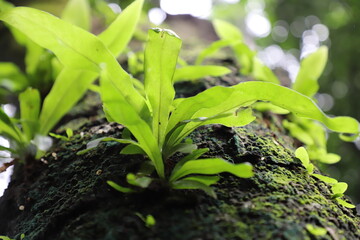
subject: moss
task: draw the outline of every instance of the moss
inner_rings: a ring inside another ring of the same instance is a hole
[[[233,129],[217,126],[201,128],[190,136],[200,147],[210,147],[206,157],[217,156],[236,163],[249,162],[254,165],[255,177],[248,179],[240,179],[228,174],[222,174],[222,180],[214,187],[219,199],[210,198],[200,191],[146,191],[141,193],[125,195],[115,191],[105,184],[108,179],[122,184],[127,172],[136,172],[144,158],[140,156],[118,155],[123,145],[110,142],[100,144],[98,148],[78,157],[76,152],[85,148],[87,141],[104,135],[117,137],[121,136],[121,126],[98,122],[94,125],[86,124],[75,133],[84,132],[83,138],[76,136],[69,142],[59,142],[50,154],[44,156],[48,163],[29,188],[15,200],[24,205],[26,210],[8,220],[9,225],[5,233],[11,236],[22,233],[26,234],[28,239],[219,239],[360,239],[359,218],[353,215],[352,211],[344,208],[331,199],[330,191],[327,185],[307,174],[305,169],[293,155],[294,145],[284,134],[283,130],[274,125],[270,126],[264,119],[245,127]],[[313,236],[306,229],[306,224],[310,224],[328,229],[327,235],[320,237]],[[135,213],[150,214],[156,218],[156,225],[149,229]],[[5,210],[0,207],[0,215]]]

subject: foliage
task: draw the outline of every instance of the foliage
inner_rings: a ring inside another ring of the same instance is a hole
[[[337,201],[340,204],[348,208],[355,208],[355,206],[341,199],[344,195],[344,192],[347,190],[348,186],[346,183],[342,182],[338,182],[336,179],[313,173],[314,171],[314,165],[310,163],[309,159],[309,155],[304,147],[299,147],[295,152],[295,156],[300,160],[307,171],[310,175],[315,177],[326,183],[331,185],[332,196],[331,197]]]
[[[125,188],[111,181],[107,182],[116,189],[123,192],[129,192],[150,186],[153,181],[159,179],[176,189],[200,189],[215,197],[215,193],[209,186],[217,182],[219,173],[228,172],[236,176],[247,178],[253,176],[252,166],[246,163],[234,164],[219,158],[208,158],[198,159],[208,150],[197,149],[195,144],[185,138],[198,127],[209,124],[221,124],[229,127],[245,125],[253,121],[251,106],[258,101],[265,101],[292,112],[295,116],[310,118],[321,122],[331,130],[342,133],[358,134],[359,126],[357,120],[347,117],[339,117],[331,118],[325,115],[310,98],[295,91],[270,82],[244,82],[231,87],[213,87],[193,97],[175,99],[174,76],[182,40],[169,30],[153,29],[149,30],[148,41],[145,48],[144,63],[145,81],[141,91],[134,86],[134,80],[119,65],[114,56],[125,47],[124,41],[115,41],[119,36],[119,32],[114,30],[124,26],[124,22],[115,20],[112,26],[97,37],[75,26],[43,12],[28,8],[14,8],[0,14],[0,19],[25,34],[39,45],[52,51],[64,66],[62,73],[77,73],[79,78],[90,82],[100,74],[100,92],[107,119],[121,124],[126,127],[122,139],[104,138],[87,144],[95,147],[100,141],[116,141],[128,145],[122,150],[122,154],[145,154],[150,161],[143,170],[136,174],[129,173],[126,180],[131,187]],[[249,59],[250,72],[271,81],[273,75],[262,65],[257,64],[256,57]],[[183,158],[172,168],[167,164],[173,155],[179,152],[183,154]],[[236,42],[234,51],[247,50],[246,44]],[[139,6],[144,1],[138,0],[132,6]],[[155,169],[156,175],[152,174]]]
[[[29,154],[33,156],[42,153],[33,149],[34,144],[40,150],[45,150],[37,143],[36,138],[40,139],[40,142],[47,141],[45,137],[48,133],[56,124],[76,103],[84,94],[97,77],[98,73],[84,69],[81,63],[87,62],[79,60],[80,68],[76,68],[78,58],[73,58],[64,51],[63,55],[67,59],[72,59],[63,66],[59,65],[59,73],[50,92],[45,98],[41,107],[41,99],[38,89],[29,88],[19,95],[20,109],[20,119],[10,119],[0,108],[0,132],[6,136],[10,141],[15,151],[13,151],[15,157],[22,160]],[[70,39],[78,45],[86,45],[80,38],[76,39],[71,36],[72,31],[77,31],[78,28],[72,28],[72,24],[65,24],[71,28],[63,28],[63,31],[55,31],[52,24],[43,25],[43,21],[35,21],[34,19],[40,20],[42,13],[35,10],[29,10],[26,14],[18,16],[19,22],[20,20],[27,31],[20,31],[10,23],[15,20],[9,15],[9,28],[28,43],[28,52],[33,52],[32,47],[39,49],[48,46],[52,46],[56,49],[60,49],[59,46],[66,44],[66,40]],[[117,56],[122,53],[130,40],[135,30],[136,25],[139,19],[143,1],[137,1],[122,12],[106,30],[102,32],[99,36],[103,41],[114,56]],[[90,18],[89,14],[84,12],[89,7],[84,7],[85,1],[74,0],[69,2],[64,14],[66,21],[74,22],[89,31]],[[60,41],[55,44],[46,40],[46,34],[50,34],[54,36],[63,35]],[[19,8],[6,7],[10,11],[24,10]],[[43,31],[32,32],[40,26]],[[83,6],[80,14],[78,10],[79,4]],[[13,72],[12,75],[23,76],[22,74]],[[0,14],[6,18],[6,10]],[[33,64],[34,56],[28,62]],[[33,14],[38,16],[32,20]],[[55,53],[58,51],[50,47]]]

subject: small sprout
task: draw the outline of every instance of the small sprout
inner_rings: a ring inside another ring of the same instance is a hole
[[[326,235],[327,231],[326,229],[321,227],[317,227],[311,224],[306,224],[306,229],[314,236],[322,236]]]
[[[73,136],[73,130],[69,128],[67,128],[66,131],[66,135],[67,135],[66,137],[58,134],[53,133],[49,133],[50,136],[55,138],[58,139],[65,141],[70,141]]]
[[[139,217],[145,224],[145,226],[149,228],[153,227],[156,223],[156,222],[155,218],[151,215],[149,214],[145,217],[140,213],[136,212],[135,215]]]

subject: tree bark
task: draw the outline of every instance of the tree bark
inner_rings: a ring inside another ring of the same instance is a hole
[[[103,142],[94,150],[80,156],[76,155],[92,139],[104,136],[121,137],[122,126],[108,123],[102,118],[92,118],[75,131],[76,135],[68,142],[60,141],[55,144],[52,150],[39,161],[26,165],[17,165],[9,187],[0,201],[0,234],[18,238],[23,232],[28,240],[58,239],[231,239],[360,239],[360,218],[356,216],[354,210],[345,208],[332,199],[330,187],[309,175],[298,159],[294,157],[294,140],[287,136],[277,116],[271,114],[259,115],[258,121],[241,128],[231,128],[215,125],[200,128],[190,136],[199,147],[206,147],[210,149],[205,157],[221,157],[234,163],[249,162],[254,166],[255,176],[249,179],[238,178],[228,174],[222,174],[220,182],[214,186],[218,199],[212,198],[200,191],[190,190],[171,190],[164,187],[131,194],[125,194],[118,192],[107,185],[106,180],[112,180],[123,185],[126,173],[138,171],[140,164],[146,159],[139,155],[120,155],[119,151],[123,148],[122,144],[111,142]],[[307,229],[307,224],[327,229],[324,236],[316,236]],[[143,216],[152,215],[156,221],[155,227],[148,227],[138,214]]]

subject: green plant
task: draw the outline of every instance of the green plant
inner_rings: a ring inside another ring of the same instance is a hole
[[[3,240],[15,240],[17,239],[13,239],[6,236],[0,236],[0,239]],[[25,234],[21,234],[20,236],[20,240],[23,240],[25,238]]]
[[[149,214],[145,216],[147,217],[145,217],[140,213],[139,214],[138,212],[134,214],[139,217],[145,224],[146,227],[150,228],[154,226],[155,226],[156,222],[155,218],[151,215]]]
[[[295,152],[295,156],[300,160],[307,171],[311,176],[315,177],[328,184],[331,186],[332,195],[331,198],[335,199],[338,203],[348,208],[355,208],[355,206],[349,203],[342,199],[340,198],[344,196],[344,192],[346,191],[348,187],[347,183],[343,182],[338,182],[336,179],[325,176],[318,174],[313,173],[314,171],[314,165],[310,163],[309,156],[307,150],[303,147],[299,147]]]
[[[203,51],[197,59],[197,63],[201,63],[207,57],[224,47],[230,46],[233,50],[236,58],[241,65],[240,72],[245,75],[249,75],[258,80],[276,83],[280,83],[270,69],[262,64],[256,56],[256,52],[250,49],[244,42],[241,31],[235,26],[227,22],[220,20],[214,20],[213,24],[216,32],[221,39],[215,42]],[[315,160],[327,164],[333,164],[341,160],[340,156],[336,154],[327,152],[327,148],[326,129],[311,119],[298,118],[285,109],[281,108],[270,103],[260,102],[253,107],[260,111],[270,111],[279,114],[288,114],[287,118],[283,121],[283,126],[288,129],[291,135],[305,144],[309,153],[310,159]],[[328,54],[328,48],[322,45],[318,50],[302,59],[299,72],[291,88],[313,99],[319,88],[318,81],[326,65]],[[343,141],[351,141],[355,140],[356,136],[339,135]]]
[[[65,64],[59,67],[60,71],[49,94],[45,98],[41,106],[41,99],[38,89],[29,88],[19,95],[20,109],[20,119],[11,119],[0,108],[0,133],[10,140],[11,148],[2,148],[11,152],[15,159],[24,160],[27,155],[33,156],[40,155],[42,150],[46,150],[41,147],[46,135],[56,124],[76,103],[85,93],[90,86],[99,75],[97,72],[91,71],[91,64],[87,64],[86,60],[75,58],[65,50],[63,54],[65,57]],[[9,19],[8,25],[12,31],[17,32],[38,48],[47,47],[57,53],[58,50],[62,51],[63,45],[67,44],[63,39],[68,39],[78,45],[83,45],[95,52],[99,50],[94,46],[89,46],[80,38],[73,37],[73,33],[79,29],[68,23],[62,21],[65,25],[62,29],[52,30],[54,26],[49,21],[44,26],[41,20],[41,16],[46,13],[33,9],[21,8],[3,7],[0,4],[1,16]],[[111,52],[109,55],[113,56],[117,56],[124,51],[133,34],[141,12],[143,1],[137,0],[122,12],[107,29],[98,36]],[[79,23],[83,28],[88,28],[90,19],[88,17],[82,18],[80,22],[77,18],[80,9],[76,9],[76,14],[67,13],[73,8],[66,8],[65,14],[68,21],[74,21]],[[10,23],[13,21],[23,23],[26,31],[17,30],[17,27]],[[47,41],[47,34],[51,34],[53,37],[62,36],[57,43]],[[16,17],[6,14],[10,12],[24,11],[27,13]],[[79,2],[87,2],[74,0],[70,2],[72,7],[77,7]],[[32,31],[35,29],[43,29],[40,31]],[[92,36],[91,34],[81,29],[83,31]],[[35,145],[38,149],[33,149]],[[32,16],[37,16],[33,19],[32,20]]]
[[[52,133],[49,133],[49,135],[55,138],[60,139],[64,141],[70,141],[73,136],[73,130],[71,128],[67,128],[66,131],[66,135],[68,136],[64,136]]]
[[[122,139],[106,138],[96,141],[117,141],[128,145],[121,152],[125,154],[144,153],[149,159],[151,164],[155,170],[157,177],[176,189],[201,189],[215,197],[214,191],[208,186],[218,181],[218,173],[229,172],[239,177],[249,177],[253,176],[252,167],[248,164],[234,164],[219,158],[211,158],[199,159],[206,149],[196,149],[195,145],[188,141],[183,141],[190,133],[200,126],[210,124],[221,124],[227,126],[243,126],[254,120],[250,106],[258,101],[269,101],[273,104],[292,112],[298,116],[310,118],[320,121],[333,131],[351,134],[359,134],[359,124],[356,120],[348,117],[341,117],[331,118],[326,116],[315,104],[311,99],[293,90],[269,82],[246,82],[230,87],[217,86],[209,89],[193,97],[174,99],[173,77],[181,44],[181,40],[169,30],[153,29],[149,31],[149,37],[145,51],[145,73],[144,92],[138,91],[134,86],[134,80],[121,68],[111,52],[118,42],[108,45],[109,39],[95,36],[48,14],[30,8],[15,8],[0,14],[0,19],[28,35],[36,43],[51,50],[65,66],[75,71],[81,70],[93,74],[100,74],[100,91],[105,113],[109,121],[114,121],[126,126]],[[148,174],[150,167],[146,167],[144,172],[137,174],[129,174],[126,179],[131,185],[139,187],[147,187],[153,179],[153,175]],[[165,167],[172,155],[177,152],[181,152],[187,154],[172,168]],[[108,183],[121,191],[130,192],[133,188],[124,188],[112,182]]]

